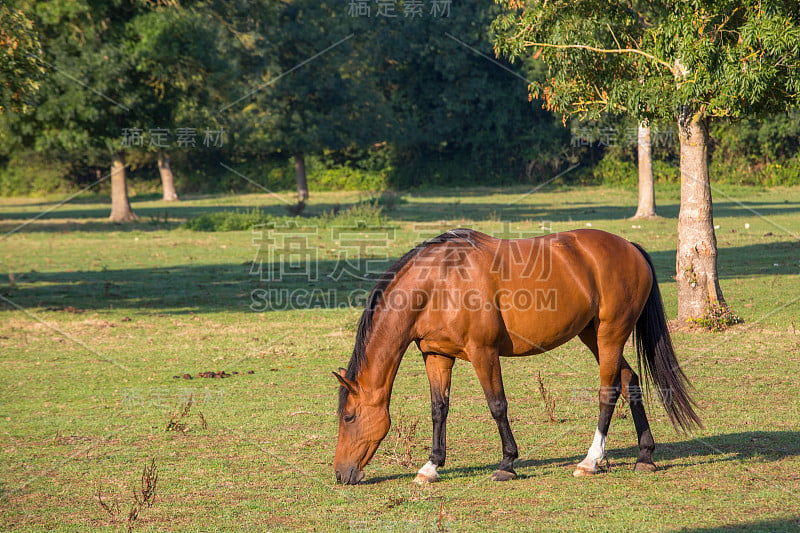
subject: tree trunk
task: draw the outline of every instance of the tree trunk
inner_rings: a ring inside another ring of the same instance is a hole
[[[640,122],[638,128],[638,180],[639,194],[637,210],[632,219],[652,218],[656,217],[656,207],[655,198],[654,179],[652,167],[651,142],[650,128],[648,124],[644,122]]]
[[[138,219],[131,208],[127,192],[126,171],[124,157],[123,153],[114,153],[111,174],[111,191],[112,209],[109,217],[112,222],[119,223],[128,222]]]
[[[158,167],[162,183],[163,197],[163,201],[177,201],[178,199],[174,184],[174,177],[172,172],[168,155],[162,152],[159,152],[158,159]]]
[[[678,226],[678,241],[676,263],[676,277],[678,289],[678,320],[683,323],[689,319],[702,317],[711,305],[724,305],[724,298],[719,283],[717,268],[717,244],[714,230],[711,191],[708,170],[708,129],[707,120],[686,106],[681,112],[678,120],[680,144],[681,196]]]
[[[308,189],[306,172],[304,159],[304,155],[301,151],[294,154],[294,163],[296,176],[298,195],[298,204],[303,203],[309,198],[309,193]]]

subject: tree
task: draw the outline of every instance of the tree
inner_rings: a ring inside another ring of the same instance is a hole
[[[679,123],[681,191],[676,268],[680,322],[703,316],[710,307],[725,306],[717,271],[717,245],[714,230],[708,164],[708,122],[715,117],[738,118],[800,105],[800,3],[793,1],[692,0],[680,2],[621,2],[611,4],[594,0],[536,2],[523,0],[504,2],[510,9],[495,20],[496,52],[514,57],[526,55],[531,47],[552,67],[547,82],[530,86],[531,94],[543,97],[548,108],[566,115],[597,116],[603,112],[625,113],[639,119],[671,118]]]
[[[14,4],[36,23],[44,49],[36,59],[47,67],[49,75],[42,81],[38,100],[27,115],[16,114],[3,117],[2,132],[17,148],[31,149],[49,157],[69,160],[77,167],[111,167],[110,177],[112,205],[110,219],[115,222],[127,222],[136,218],[128,199],[126,159],[140,164],[158,161],[166,199],[176,199],[168,151],[170,147],[154,141],[153,129],[163,131],[165,137],[174,136],[178,125],[193,131],[217,126],[214,110],[229,95],[236,54],[228,54],[237,38],[225,27],[236,15],[252,8],[252,4],[243,2],[196,2],[185,8],[178,3],[146,0],[115,2],[52,0],[45,2],[19,0]]]
[[[135,219],[127,197],[125,165],[125,148],[122,141],[122,131],[128,126],[129,114],[139,101],[136,91],[131,90],[132,77],[129,60],[124,50],[124,23],[136,14],[138,7],[129,4],[115,5],[98,2],[77,3],[66,0],[55,0],[37,3],[21,0],[14,5],[36,24],[43,51],[35,58],[48,70],[48,76],[42,79],[38,98],[30,113],[4,116],[3,130],[15,147],[25,147],[53,158],[70,159],[80,165],[111,168],[112,207],[110,219],[116,223]]]
[[[651,131],[650,124],[644,120],[638,123],[637,148],[638,188],[638,200],[637,209],[632,219],[647,219],[656,217],[656,209],[654,179],[652,164],[652,154]]]
[[[113,157],[111,169],[111,199],[112,203],[111,212],[109,218],[112,222],[119,223],[129,222],[138,219],[131,207],[128,195],[125,158],[123,152],[116,152]]]
[[[162,199],[165,201],[177,201],[178,197],[174,182],[174,178],[171,167],[169,155],[161,151],[158,156],[158,163],[157,161],[160,176],[162,183]]]
[[[0,5],[0,115],[7,109],[23,112],[28,111],[33,97],[37,94],[44,71],[43,66],[37,59],[41,52],[39,38],[33,27],[33,23],[21,11],[12,9],[5,5]]]
[[[174,132],[221,128],[217,114],[212,112],[231,93],[227,90],[237,78],[236,44],[243,34],[235,28],[245,9],[251,10],[254,4],[245,5],[237,2],[215,3],[198,2],[184,6],[176,2],[140,12],[126,24],[127,48],[134,69],[138,77],[138,89],[143,96],[134,116],[144,129],[158,127]],[[178,199],[171,163],[170,148],[151,143],[142,148],[157,157],[157,165],[162,183],[163,201],[174,201]],[[187,149],[203,149],[193,137]]]
[[[236,143],[264,152],[279,153],[294,163],[297,187],[298,212],[309,196],[306,172],[306,155],[327,150],[342,149],[354,143],[363,144],[362,135],[369,130],[363,117],[373,108],[370,98],[371,94],[361,82],[367,75],[367,63],[360,60],[360,50],[366,49],[368,42],[363,43],[360,48],[355,47],[353,25],[366,23],[346,16],[341,4],[329,5],[313,0],[297,0],[278,4],[279,12],[267,8],[259,15],[253,36],[263,46],[243,50],[242,69],[248,90],[240,97],[223,106],[222,113],[235,127],[240,140]],[[265,27],[267,22],[272,22],[271,27]]]
[[[553,116],[527,100],[526,79],[539,79],[542,73],[539,61],[514,66],[504,59],[494,60],[489,24],[500,12],[499,7],[479,0],[464,0],[445,17],[429,13],[416,18],[401,16],[374,18],[368,31],[375,50],[373,54],[374,69],[380,81],[380,89],[391,111],[387,137],[399,154],[397,165],[399,172],[410,174],[396,177],[402,187],[429,184],[449,168],[454,168],[453,177],[445,175],[438,178],[453,183],[486,183],[487,179],[516,180],[530,167],[529,180],[542,173],[552,175],[564,161],[564,145],[568,140],[568,133]],[[434,165],[438,161],[448,163],[455,160],[459,165]],[[541,161],[556,162],[551,167]]]

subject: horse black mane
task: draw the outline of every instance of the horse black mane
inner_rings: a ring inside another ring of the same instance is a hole
[[[371,331],[374,313],[386,289],[400,271],[415,257],[424,250],[433,245],[454,241],[462,241],[466,244],[475,246],[478,233],[469,229],[460,228],[451,230],[418,245],[406,253],[396,262],[380,275],[376,284],[370,294],[366,305],[359,322],[354,348],[350,361],[346,370],[345,377],[350,380],[355,380],[366,361],[366,343]],[[343,385],[340,389],[338,411],[339,415],[344,408],[349,392]]]

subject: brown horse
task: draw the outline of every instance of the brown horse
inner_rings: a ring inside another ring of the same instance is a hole
[[[605,440],[615,405],[620,392],[629,403],[638,437],[639,455],[634,469],[638,471],[655,471],[652,455],[655,446],[646,416],[638,377],[623,356],[623,347],[634,329],[640,370],[642,366],[674,425],[687,430],[700,423],[687,390],[689,385],[675,358],[652,262],[644,249],[610,233],[594,230],[578,230],[528,239],[502,240],[469,229],[452,230],[413,248],[385,272],[371,293],[358,327],[354,350],[348,368],[334,373],[341,385],[339,400],[339,432],[334,464],[337,481],[353,485],[364,478],[363,470],[390,429],[389,405],[393,383],[403,354],[413,340],[423,355],[430,384],[433,427],[433,442],[429,462],[421,468],[414,482],[432,482],[438,480],[437,468],[445,464],[446,425],[452,368],[456,357],[470,362],[476,372],[501,437],[503,458],[491,479],[501,481],[516,478],[513,464],[519,453],[507,418],[507,404],[501,373],[500,356],[524,356],[546,352],[577,336],[589,347],[600,365],[599,421],[591,447],[574,472],[575,476],[594,474],[605,453]]]

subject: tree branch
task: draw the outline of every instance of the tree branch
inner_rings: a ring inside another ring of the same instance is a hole
[[[604,49],[588,45],[574,44],[561,45],[549,43],[544,43],[525,41],[524,44],[527,47],[546,47],[560,49],[580,49],[587,50],[599,53],[611,54],[616,53],[631,53],[640,55],[654,61],[668,70],[673,76],[677,76],[674,68],[668,63],[647,52],[633,48]]]

